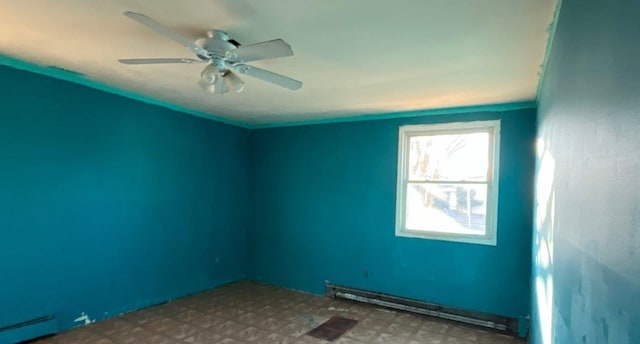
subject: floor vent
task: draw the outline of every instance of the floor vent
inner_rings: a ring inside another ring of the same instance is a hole
[[[382,293],[369,291],[336,285],[326,281],[326,295],[331,297],[352,300],[404,311],[446,319],[507,332],[511,334],[518,334],[518,319],[498,316],[490,314],[459,309],[420,301],[391,295]]]
[[[359,322],[356,320],[342,317],[338,316],[334,316],[319,326],[313,329],[307,333],[307,335],[324,340],[329,341],[333,341],[339,338],[349,330],[355,326]]]
[[[0,343],[17,343],[57,333],[57,323],[53,315],[48,315],[18,323],[0,327]]]

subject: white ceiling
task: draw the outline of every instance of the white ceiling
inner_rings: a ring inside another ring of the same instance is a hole
[[[525,101],[534,100],[548,35],[546,29],[550,25],[557,0],[368,0],[331,1],[327,0],[86,0],[0,0],[0,53],[40,65],[55,66],[82,73],[96,82],[196,111],[250,124],[276,123],[323,119],[367,114]],[[209,28],[222,29],[243,45],[281,37],[292,46],[295,53],[292,57],[256,62],[251,64],[304,81],[302,89],[292,92],[243,75],[246,85],[242,94],[212,95],[204,92],[197,84],[203,64],[132,66],[118,64],[117,58],[172,57],[194,57],[189,50],[122,15],[127,10],[141,12],[193,39],[201,38]]]

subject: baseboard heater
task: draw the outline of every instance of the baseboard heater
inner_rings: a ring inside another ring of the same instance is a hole
[[[0,326],[0,343],[17,343],[45,336],[57,333],[58,331],[55,316],[51,315],[47,315],[7,326]]]
[[[494,329],[514,334],[518,334],[518,319],[505,317],[484,313],[464,310],[420,301],[391,295],[387,294],[342,286],[336,285],[326,281],[326,295],[335,298],[339,298],[372,304],[398,310],[436,317]]]

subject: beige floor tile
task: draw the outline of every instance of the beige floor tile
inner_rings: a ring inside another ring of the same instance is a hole
[[[492,331],[440,319],[385,309],[346,300],[328,298],[247,281],[239,282],[163,304],[71,330],[64,333],[34,341],[34,344],[247,344],[328,344],[329,342],[308,336],[308,332],[334,316],[341,316],[359,321],[355,326],[332,344],[480,344],[525,343],[520,339]]]

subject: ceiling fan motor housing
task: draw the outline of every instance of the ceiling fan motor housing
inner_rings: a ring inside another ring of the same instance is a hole
[[[206,61],[216,57],[224,58],[226,52],[237,48],[237,46],[234,42],[230,41],[228,36],[226,32],[219,30],[212,29],[212,30],[207,31],[207,37],[199,39],[194,43],[206,50],[209,54],[209,56],[198,56],[202,59]]]

